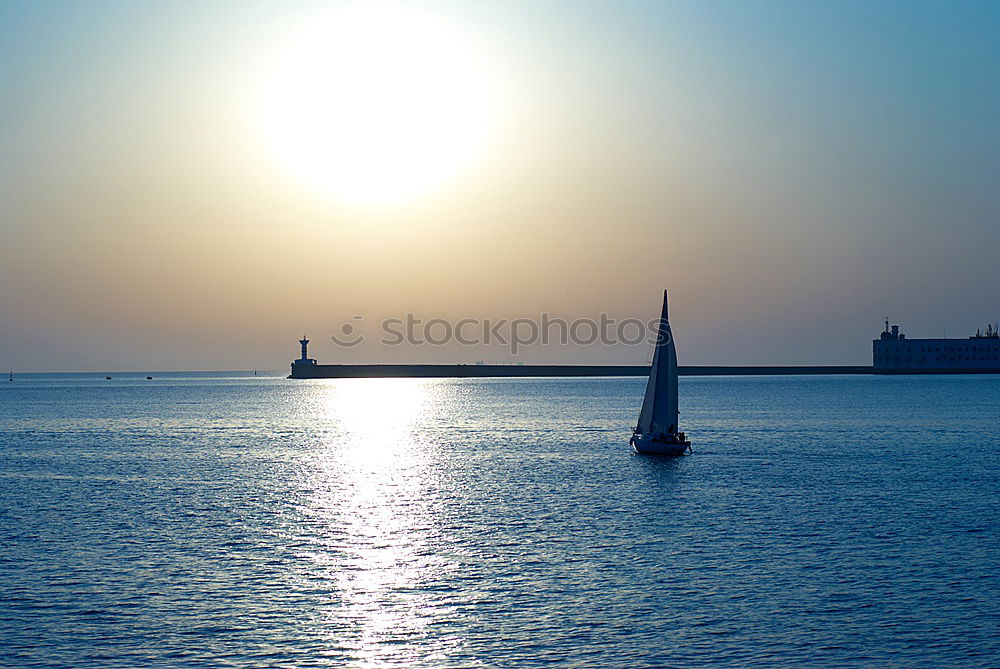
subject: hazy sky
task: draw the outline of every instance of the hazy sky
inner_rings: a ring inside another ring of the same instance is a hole
[[[505,360],[503,351],[458,346],[382,347],[373,338],[350,350],[329,341],[345,321],[374,329],[383,317],[537,318],[541,311],[569,318],[657,316],[661,288],[668,287],[680,364],[858,364],[870,362],[871,341],[887,314],[911,336],[965,335],[1000,316],[1000,2],[415,2],[377,7],[393,30],[336,28],[358,3],[300,2],[32,2],[0,2],[0,365],[17,370],[279,369],[297,355],[296,339],[307,331],[320,362]],[[547,347],[524,351],[521,361],[642,363],[644,347]],[[328,28],[330,50],[301,51]],[[404,49],[384,48],[387,33]]]

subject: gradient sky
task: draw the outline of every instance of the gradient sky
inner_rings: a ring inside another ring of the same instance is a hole
[[[912,336],[964,336],[1000,316],[1000,4],[993,2],[407,2],[448,25],[484,53],[503,98],[497,131],[489,147],[446,185],[405,202],[368,207],[336,199],[300,184],[274,162],[253,122],[252,101],[278,45],[337,3],[303,2],[3,2],[0,14],[0,365],[16,370],[282,369],[297,355],[296,338],[308,331],[319,361],[500,361],[503,352],[454,346],[339,349],[327,338],[357,314],[369,325],[413,311],[419,318],[533,318],[543,311],[566,317],[656,317],[661,288],[668,287],[680,364],[864,364],[886,314]],[[640,363],[645,348],[549,348],[525,351],[521,361]]]

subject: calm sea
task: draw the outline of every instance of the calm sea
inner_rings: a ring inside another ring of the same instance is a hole
[[[639,378],[482,380],[294,380],[229,374],[161,374],[149,382],[144,375],[25,375],[0,385],[0,665],[14,667],[307,667],[748,666],[1000,666],[1000,376],[681,378],[682,425],[693,439],[694,456],[671,459],[634,455],[626,445],[645,382]]]

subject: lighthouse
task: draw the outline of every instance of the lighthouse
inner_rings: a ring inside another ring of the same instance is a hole
[[[295,376],[295,369],[305,367],[316,366],[317,360],[308,358],[308,347],[309,341],[304,334],[303,337],[299,342],[301,349],[301,356],[299,359],[292,361],[292,375]]]

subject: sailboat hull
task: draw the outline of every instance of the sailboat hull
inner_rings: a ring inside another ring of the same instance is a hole
[[[636,434],[631,440],[631,444],[637,453],[659,455],[680,456],[690,451],[690,442],[684,439],[671,435],[648,435]]]

